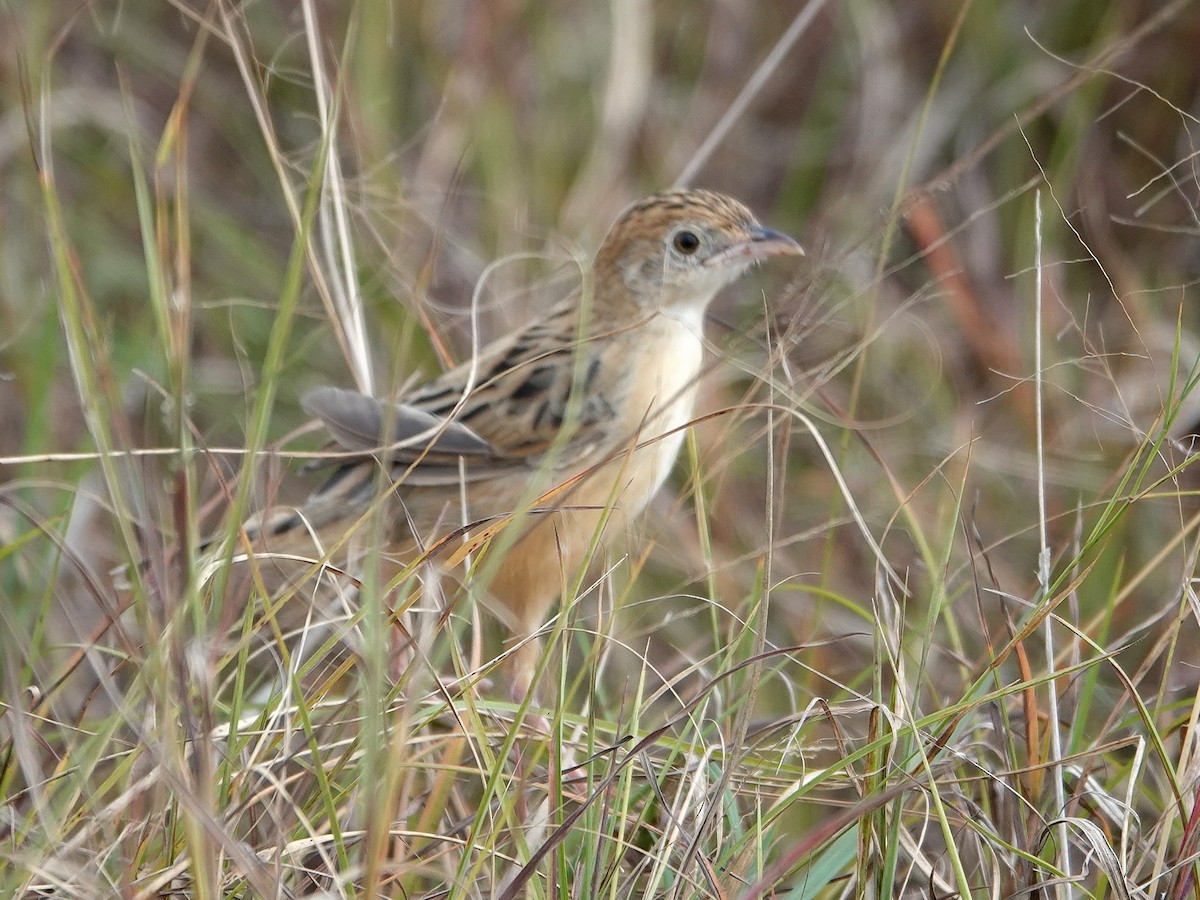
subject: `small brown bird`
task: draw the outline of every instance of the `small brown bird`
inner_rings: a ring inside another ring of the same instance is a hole
[[[607,514],[609,532],[642,511],[671,469],[690,419],[702,361],[704,312],[715,294],[760,260],[803,253],[799,244],[784,234],[762,227],[742,203],[712,191],[684,190],[656,194],[632,204],[615,222],[596,255],[589,290],[566,299],[544,318],[483,348],[479,355],[392,403],[333,387],[317,388],[302,399],[305,410],[322,420],[342,449],[361,455],[342,456],[324,484],[296,509],[271,509],[245,529],[271,550],[289,536],[336,535],[363,517],[387,489],[388,555],[403,560],[466,524],[481,528],[514,516],[504,527],[519,529],[485,590],[517,638],[536,633],[567,579],[575,575]],[[513,692],[519,696],[528,689],[540,652],[531,640],[514,657]]]

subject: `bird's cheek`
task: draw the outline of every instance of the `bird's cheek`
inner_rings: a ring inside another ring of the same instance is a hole
[[[654,306],[663,286],[663,274],[661,261],[643,258],[622,267],[622,279],[635,302],[644,306]]]

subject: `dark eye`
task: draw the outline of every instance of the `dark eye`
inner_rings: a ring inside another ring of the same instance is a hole
[[[684,229],[678,232],[673,237],[672,242],[675,249],[684,255],[690,256],[696,252],[700,245],[700,238],[692,231]]]

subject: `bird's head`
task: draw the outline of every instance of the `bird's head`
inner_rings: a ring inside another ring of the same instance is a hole
[[[745,272],[752,264],[768,258],[803,254],[801,246],[788,236],[760,225],[746,206],[729,197],[706,190],[685,190],[652,195],[631,205],[614,223],[596,256],[594,276],[599,303],[609,308],[604,312],[625,313],[630,305],[643,312],[662,311],[684,315],[701,315],[717,292]]]

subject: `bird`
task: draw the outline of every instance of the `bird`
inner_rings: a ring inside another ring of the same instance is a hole
[[[402,561],[445,543],[446,534],[459,536],[490,527],[506,537],[483,594],[519,643],[512,655],[510,687],[515,700],[529,693],[541,651],[536,635],[568,580],[581,568],[601,528],[606,538],[637,518],[669,475],[692,417],[704,353],[705,312],[716,294],[762,260],[804,254],[800,243],[783,233],[763,226],[742,202],[712,190],[690,189],[661,192],[636,201],[620,214],[599,246],[585,284],[540,318],[485,345],[474,357],[393,400],[331,386],[316,387],[301,398],[302,408],[325,426],[339,450],[324,481],[299,506],[266,509],[244,525],[245,535],[260,546],[276,548],[294,537],[337,535],[384,503],[386,555]]]

